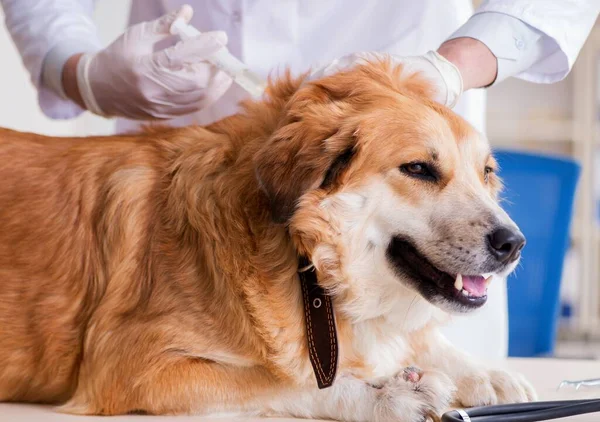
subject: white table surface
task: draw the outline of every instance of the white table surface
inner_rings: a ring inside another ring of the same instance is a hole
[[[600,388],[593,388],[583,389],[577,392],[572,389],[555,390],[559,383],[564,379],[575,380],[600,377],[600,361],[588,361],[545,359],[509,359],[494,366],[521,372],[527,377],[537,390],[541,400],[560,400],[590,398],[600,398]],[[202,421],[223,422],[222,418],[207,418],[187,416],[165,416],[161,417],[145,416],[120,416],[108,418],[104,417],[87,417],[73,416],[55,413],[51,407],[44,406],[0,403],[0,422],[7,422],[100,422],[157,422],[198,422]],[[568,419],[569,421],[586,422],[600,422],[600,413],[577,416]],[[293,419],[272,418],[268,421],[278,422],[293,421]],[[260,420],[255,418],[241,419],[248,422]]]

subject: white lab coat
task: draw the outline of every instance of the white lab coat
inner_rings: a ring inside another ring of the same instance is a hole
[[[348,53],[360,51],[377,51],[403,55],[417,55],[435,49],[460,26],[459,35],[481,39],[500,58],[499,71],[535,82],[551,82],[562,79],[569,71],[598,14],[600,0],[486,0],[472,20],[467,21],[473,12],[471,0],[132,0],[131,24],[155,18],[187,2],[194,7],[195,13],[191,23],[201,31],[224,30],[228,33],[230,51],[262,76],[276,75],[287,67],[297,74]],[[70,118],[82,111],[75,104],[61,98],[42,83],[42,66],[47,53],[59,50],[75,53],[100,47],[91,17],[94,0],[2,0],[8,27],[39,92],[40,105],[46,114],[55,118]],[[453,342],[473,354],[485,358],[500,358],[507,354],[507,322],[506,287],[502,281],[495,281],[490,288],[490,301],[482,310],[467,317],[457,317],[445,331]],[[172,120],[172,124],[183,125],[192,123],[205,124],[235,112],[237,102],[247,94],[235,85],[219,101],[199,113]],[[464,93],[455,109],[480,130],[484,132],[485,90],[474,90]],[[121,131],[136,128],[138,123],[119,119],[117,127]],[[534,53],[527,49],[534,44],[538,45]]]

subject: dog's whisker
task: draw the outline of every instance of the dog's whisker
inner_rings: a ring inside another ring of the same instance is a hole
[[[311,270],[313,270],[315,268],[313,263],[310,264],[304,267],[298,269],[298,272],[305,272]]]
[[[403,321],[403,328],[405,327],[407,319],[410,311],[412,307],[416,302],[419,298],[419,295],[417,294],[416,293],[408,307],[408,308]]]

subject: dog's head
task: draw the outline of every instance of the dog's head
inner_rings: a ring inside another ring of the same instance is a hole
[[[465,312],[482,306],[487,300],[487,279],[493,275],[506,276],[517,264],[525,239],[515,224],[497,203],[497,195],[501,185],[487,140],[455,113],[431,100],[429,84],[417,75],[401,75],[402,70],[381,62],[358,67],[350,71],[304,84],[287,102],[283,120],[254,158],[255,169],[262,189],[270,200],[273,220],[288,225],[298,250],[309,255],[320,273],[329,275],[324,282],[327,288],[356,302],[365,297],[376,297],[379,304],[408,290],[415,291],[432,304],[449,311]]]

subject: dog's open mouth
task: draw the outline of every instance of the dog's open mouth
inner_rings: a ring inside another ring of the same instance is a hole
[[[487,300],[487,290],[491,277],[486,278],[481,275],[450,274],[437,268],[428,260],[409,242],[400,238],[394,238],[388,248],[388,258],[399,272],[409,277],[424,298],[433,302],[438,302],[442,299],[469,309],[474,309],[482,306]]]

